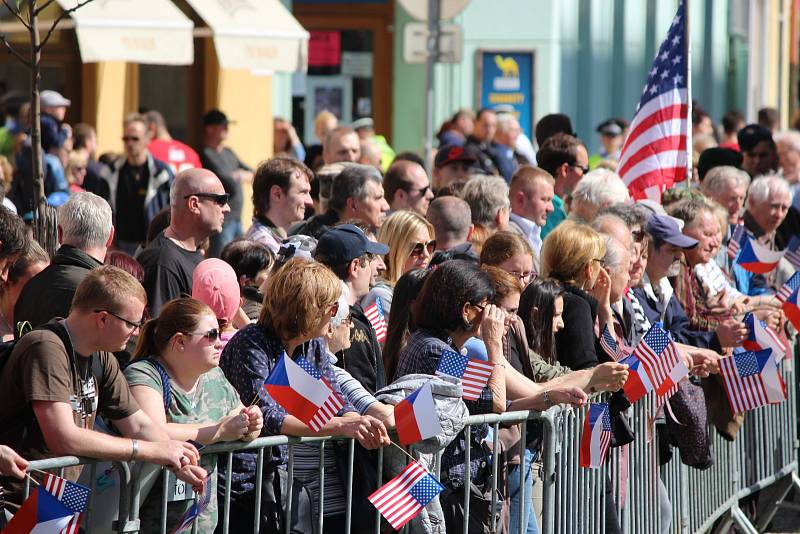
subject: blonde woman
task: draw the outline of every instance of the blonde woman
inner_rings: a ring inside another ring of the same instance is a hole
[[[595,325],[599,313],[605,316],[607,307],[598,305],[610,299],[610,277],[603,268],[606,251],[605,241],[599,234],[587,225],[568,220],[563,222],[548,234],[543,244],[541,255],[541,277],[552,278],[560,283],[565,291],[563,298],[563,317],[564,327],[555,336],[557,357],[560,363],[574,370],[578,370],[596,366],[600,361],[596,347]],[[599,324],[606,324],[611,318],[601,316]]]
[[[432,225],[424,218],[415,212],[403,210],[394,213],[388,217],[381,227],[378,237],[378,241],[385,244],[389,247],[389,253],[384,257],[386,268],[381,278],[364,298],[361,305],[365,308],[371,305],[380,297],[384,313],[388,319],[391,307],[394,286],[401,276],[407,272],[416,269],[427,269],[435,248],[434,230]]]
[[[74,151],[69,153],[68,162],[65,171],[66,177],[69,183],[69,189],[70,193],[80,192],[85,190],[84,185],[84,181],[86,177],[88,161],[87,156],[80,152]]]

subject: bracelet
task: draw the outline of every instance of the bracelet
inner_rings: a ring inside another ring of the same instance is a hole
[[[131,455],[129,459],[129,463],[135,461],[139,451],[139,443],[137,439],[132,439],[132,446]]]
[[[549,391],[545,391],[543,397],[544,402],[545,406],[546,409],[552,407],[554,403],[553,402],[550,398],[549,393]]]

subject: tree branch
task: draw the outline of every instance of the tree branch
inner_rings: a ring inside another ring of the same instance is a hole
[[[37,52],[40,52],[46,44],[56,29],[59,23],[70,14],[76,11],[80,8],[93,1],[94,0],[84,0],[80,2],[75,6],[69,9],[63,11],[55,20],[51,26],[49,30],[37,48]],[[3,0],[4,2],[7,0]]]
[[[2,0],[3,5],[21,22],[26,29],[30,30],[30,26],[24,18],[22,17],[18,7],[12,7],[8,0]]]
[[[47,0],[47,1],[35,10],[36,14],[38,15],[48,7],[56,1],[57,0]]]
[[[9,42],[5,36],[0,36],[0,39],[5,47],[9,53],[13,55],[16,59],[23,63],[26,67],[31,68],[30,62],[23,57]]]

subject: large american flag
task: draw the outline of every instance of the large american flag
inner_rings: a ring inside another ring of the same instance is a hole
[[[663,396],[672,393],[679,380],[688,374],[688,370],[682,360],[675,345],[666,331],[654,324],[634,349],[633,353],[639,358],[659,396]]]
[[[44,489],[55,497],[75,513],[73,517],[65,528],[61,530],[59,534],[77,534],[82,520],[83,512],[87,509],[89,500],[91,493],[91,489],[76,483],[70,482],[63,478],[47,472],[43,479],[42,485]]]
[[[482,391],[486,386],[494,367],[494,364],[462,355],[454,351],[445,349],[442,353],[436,373],[452,376],[462,380],[463,399],[468,400],[477,400],[480,396]]]
[[[396,477],[368,497],[369,501],[378,509],[381,514],[396,530],[400,530],[405,524],[416,516],[421,510],[425,506],[444,489],[441,483],[417,462],[412,462]]]
[[[777,403],[785,400],[785,387],[770,349],[758,352],[751,352],[737,353],[719,360],[720,375],[730,403],[731,409],[734,414],[744,412],[771,403]]]
[[[662,192],[676,183],[685,179],[687,172],[687,133],[690,126],[688,119],[688,104],[690,97],[687,86],[686,35],[685,3],[681,1],[674,19],[653,63],[626,140],[622,148],[617,171],[628,187],[632,197],[636,199],[648,198],[659,200]]]

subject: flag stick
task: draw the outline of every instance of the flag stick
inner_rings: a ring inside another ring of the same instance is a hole
[[[685,34],[684,38],[685,52],[687,70],[686,74],[687,90],[687,129],[686,142],[687,166],[686,189],[690,188],[693,177],[693,164],[692,115],[693,111],[692,82],[691,76],[692,70],[691,40],[690,19],[690,0],[683,0],[685,4]]]
[[[31,473],[26,473],[26,475],[32,482],[38,486],[40,486],[40,483],[33,478],[30,474]],[[40,470],[35,470],[38,471]],[[41,470],[40,472],[42,472]]]

